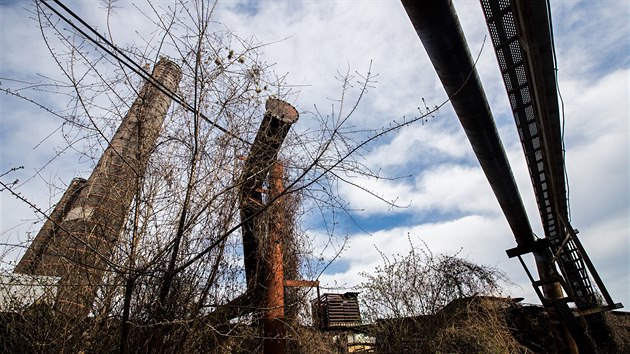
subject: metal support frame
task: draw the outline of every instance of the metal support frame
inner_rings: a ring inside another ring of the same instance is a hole
[[[421,2],[402,0],[403,5],[444,87],[485,174],[513,232],[519,249],[510,251],[522,261],[521,254],[531,251],[534,255],[541,281],[537,283],[528,271],[528,275],[533,284],[541,284],[543,292],[535,285],[537,293],[545,305],[555,329],[556,337],[561,339],[556,343],[561,351],[574,352],[593,348],[589,340],[584,340],[584,326],[572,316],[562,291],[558,272],[552,260],[552,250],[537,245],[493,119],[452,2],[448,0]],[[494,32],[493,41],[495,47],[510,54],[509,61],[504,57],[498,57],[506,84],[514,110],[521,113],[527,124],[519,125],[520,138],[527,137],[526,155],[528,163],[533,162],[537,168],[547,169],[544,174],[532,174],[532,178],[539,178],[540,196],[538,200],[541,210],[553,216],[543,220],[550,230],[557,232],[558,222],[553,217],[561,208],[562,204],[556,202],[563,189],[555,186],[564,187],[563,179],[553,178],[562,167],[562,159],[553,159],[556,152],[538,148],[545,142],[552,141],[558,130],[546,122],[539,124],[531,120],[537,111],[544,107],[546,115],[550,106],[545,105],[545,97],[531,97],[539,91],[529,91],[526,85],[528,67],[523,54],[516,50],[519,46],[515,30],[511,32],[504,31],[505,36],[500,38]],[[511,16],[509,0],[497,0],[500,5],[499,11],[486,12],[486,17],[495,20]],[[546,73],[543,80],[535,81],[536,87],[546,87],[549,77]],[[528,147],[533,147],[532,153],[528,154]],[[553,245],[555,239],[549,238]],[[541,64],[537,61],[534,66]]]
[[[616,309],[622,304],[614,304],[568,220],[563,151],[555,69],[554,51],[548,0],[480,0],[513,112],[535,193],[546,239],[552,252],[551,263],[557,263],[565,278],[565,290],[571,297],[580,312],[592,312],[596,309]],[[600,307],[589,276],[589,272],[607,302],[606,306]],[[507,254],[513,254],[515,250],[509,250]]]

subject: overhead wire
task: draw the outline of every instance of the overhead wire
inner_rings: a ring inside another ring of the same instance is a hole
[[[563,98],[560,90],[558,76],[558,70],[559,72],[554,38],[553,29],[550,0],[546,1],[550,37],[551,49],[553,55],[554,71],[556,86],[556,91],[559,97],[561,110],[560,114],[561,120],[561,133],[562,155],[562,161],[565,180],[566,196],[565,196],[567,207],[567,217],[569,222],[571,219],[570,192],[570,188],[566,163],[566,146],[564,137],[565,135],[565,107]]]
[[[100,40],[113,49],[113,51],[91,36],[51,5],[48,0],[41,0],[42,3],[64,21],[77,31],[86,39],[93,43],[112,57],[151,84],[174,101],[187,110],[197,115],[214,127],[226,134],[248,145],[252,145],[252,143],[231,132],[206,116],[187,102],[184,99],[157,80],[140,65],[138,64],[123,51],[98,32],[59,0],[51,0],[71,16],[92,32]]]

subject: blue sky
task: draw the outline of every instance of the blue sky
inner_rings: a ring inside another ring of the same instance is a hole
[[[509,294],[535,302],[535,296],[518,262],[507,258],[504,251],[516,244],[451,107],[447,105],[424,124],[413,124],[382,138],[362,152],[361,162],[388,177],[409,176],[393,180],[354,177],[353,181],[407,208],[393,208],[352,186],[340,184],[340,193],[356,211],[352,215],[362,229],[348,221],[337,228],[337,240],[348,237],[347,249],[319,280],[328,285],[350,287],[361,282],[358,272],[369,271],[382,262],[377,249],[387,254],[404,253],[408,250],[407,234],[418,244],[423,241],[435,252],[459,253],[471,260],[503,269],[517,285],[509,287]],[[559,83],[565,105],[565,137],[572,222],[614,299],[630,307],[630,274],[628,119],[629,113],[630,7],[626,1],[573,1],[551,2],[559,71]],[[301,112],[312,111],[314,106],[327,110],[341,91],[334,75],[340,71],[365,73],[372,61],[372,71],[378,74],[377,82],[352,118],[351,124],[364,128],[380,128],[395,120],[416,115],[424,99],[430,107],[443,103],[447,97],[400,3],[393,1],[274,1],[219,2],[215,14],[215,30],[229,29],[242,37],[275,43],[262,48],[262,55],[279,75],[288,74],[287,82],[297,87],[289,99]],[[60,191],[46,187],[46,179],[65,183],[75,176],[88,176],[91,166],[69,151],[39,171],[55,153],[51,147],[63,143],[58,133],[49,136],[61,123],[53,116],[4,94],[0,98],[0,171],[22,165],[25,169],[1,178],[4,183],[21,178],[20,193],[45,209],[56,202]],[[490,44],[478,1],[454,1],[473,56],[482,49],[477,67],[535,233],[542,234],[532,188],[496,60]],[[6,78],[34,81],[58,75],[25,2],[0,5],[0,75],[3,86],[10,85]],[[24,241],[40,227],[33,212],[5,192],[1,192],[1,238],[9,243]],[[122,3],[113,18],[113,37],[120,45],[141,44],[153,28],[129,3]],[[104,28],[105,12],[95,1],[65,2],[94,25]],[[304,224],[316,245],[315,252],[321,252],[324,235],[315,216]],[[20,255],[19,248],[5,250],[2,267]],[[310,127],[306,113],[295,127],[297,133]],[[155,5],[167,7],[174,1],[154,1]],[[38,98],[57,104],[43,93],[36,93]],[[330,248],[324,251],[324,257],[331,257]]]

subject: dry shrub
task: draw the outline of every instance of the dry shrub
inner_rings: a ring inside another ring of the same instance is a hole
[[[511,304],[511,300],[491,297],[474,297],[455,301],[448,306],[438,315],[442,324],[435,337],[431,342],[432,352],[461,353],[531,353],[528,349],[520,344],[514,337],[512,331],[508,325],[508,311]]]
[[[0,352],[13,353],[33,353],[92,352],[96,353],[113,351],[119,341],[116,323],[108,319],[96,320],[90,318],[79,321],[73,319],[44,305],[35,305],[20,313],[12,312],[5,312],[0,315]]]
[[[411,317],[390,319],[377,321],[372,327],[371,335],[377,338],[378,353],[532,353],[527,348],[521,345],[513,335],[513,330],[509,324],[509,311],[515,304],[509,299],[503,298],[474,296],[455,300],[434,315],[427,315]]]
[[[500,297],[501,291],[499,283],[508,281],[506,275],[496,268],[476,264],[456,255],[434,254],[426,247],[417,247],[409,240],[411,248],[408,254],[391,258],[383,257],[384,265],[377,267],[373,273],[362,274],[367,280],[361,284],[364,317],[373,322],[371,335],[376,337],[379,352],[394,353],[408,352],[421,353],[435,353],[439,352],[458,353],[526,353],[528,349],[520,345],[509,327],[509,309],[515,306],[512,300]]]
[[[617,351],[620,353],[630,353],[630,314],[627,312],[623,312],[618,311],[606,313],[604,316],[609,327],[611,332],[611,335],[615,343]]]
[[[331,353],[337,353],[336,347],[331,333],[323,332],[311,327],[300,326],[295,328],[289,340],[287,340],[286,350],[286,354],[308,354]]]

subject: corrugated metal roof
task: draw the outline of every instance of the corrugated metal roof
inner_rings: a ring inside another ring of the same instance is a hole
[[[354,292],[347,292],[344,294],[335,294],[327,293],[322,295],[317,299],[312,302],[313,308],[314,318],[317,326],[323,329],[327,329],[358,326],[362,323],[361,319],[358,301],[358,293]]]

